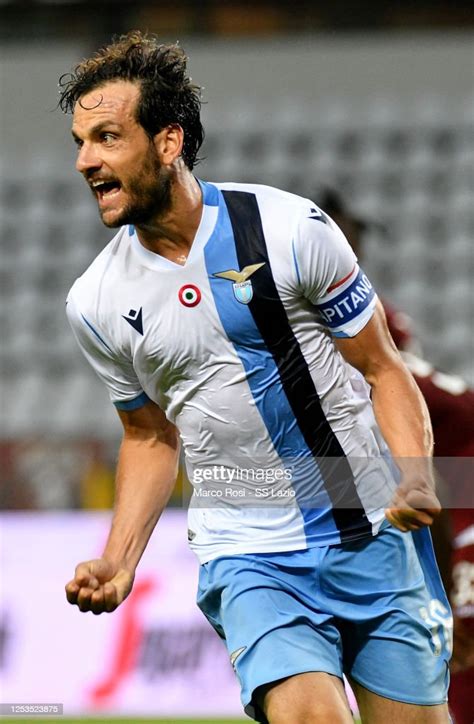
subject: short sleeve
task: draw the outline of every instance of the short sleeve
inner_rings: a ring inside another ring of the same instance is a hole
[[[101,380],[105,383],[112,401],[117,408],[123,410],[130,410],[139,408],[148,401],[148,397],[142,389],[131,362],[118,356],[114,351],[111,343],[90,317],[83,313],[79,308],[71,292],[66,303],[67,316],[75,337],[82,352],[87,360]]]
[[[294,240],[294,260],[298,280],[304,294],[318,311],[322,322],[335,337],[351,337],[356,335],[367,323],[373,315],[377,298],[372,285],[367,277],[358,265],[356,256],[342,232],[332,220],[312,205],[301,218]]]

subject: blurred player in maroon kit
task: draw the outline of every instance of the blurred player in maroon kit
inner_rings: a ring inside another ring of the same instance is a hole
[[[459,377],[440,372],[420,356],[419,346],[414,338],[411,319],[382,299],[389,328],[395,343],[416,380],[426,400],[432,422],[434,438],[434,454],[437,459],[437,468],[446,487],[445,507],[448,513],[444,522],[432,529],[441,572],[449,594],[454,616],[454,647],[451,665],[451,683],[449,693],[449,705],[456,724],[472,724],[474,720],[474,525],[472,460],[474,456],[474,391]],[[336,192],[327,189],[321,194],[313,196],[322,209],[327,212],[341,228],[359,258],[363,255],[363,234],[369,225],[350,211]]]

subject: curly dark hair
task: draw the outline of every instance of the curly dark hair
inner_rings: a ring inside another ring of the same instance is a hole
[[[162,129],[171,124],[180,124],[184,133],[182,157],[190,171],[198,161],[197,154],[204,139],[204,130],[200,120],[201,90],[186,74],[188,60],[182,48],[177,44],[160,44],[155,36],[137,31],[131,31],[124,35],[113,38],[112,43],[78,64],[71,73],[65,74],[59,79],[60,97],[58,105],[64,113],[72,113],[76,102],[86,93],[110,81],[125,80],[140,83],[140,96],[137,106],[136,119],[151,138]]]

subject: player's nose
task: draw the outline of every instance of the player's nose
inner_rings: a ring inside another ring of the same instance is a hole
[[[102,162],[100,158],[97,154],[92,144],[84,143],[79,150],[76,162],[76,168],[80,173],[84,174],[93,169],[101,168]]]

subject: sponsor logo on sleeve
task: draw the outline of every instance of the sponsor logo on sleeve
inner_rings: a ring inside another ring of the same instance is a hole
[[[321,222],[325,224],[327,224],[327,218],[323,212],[319,209],[315,208],[311,208],[310,211],[311,216],[306,217],[312,220],[316,220]]]

